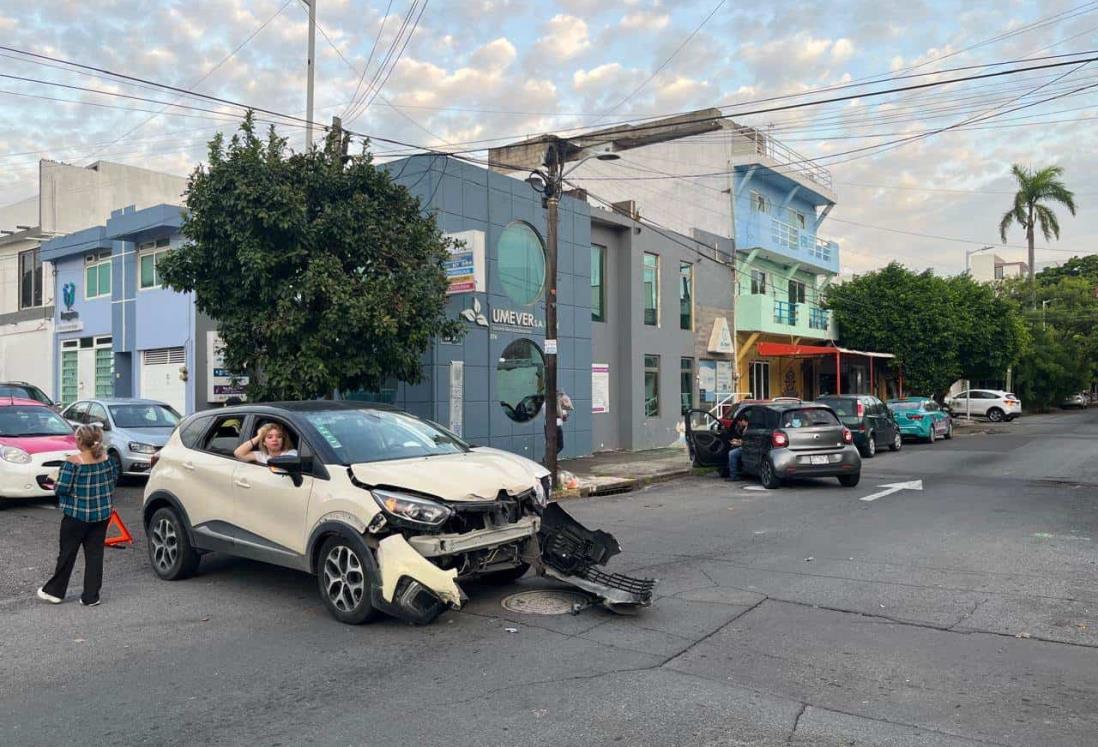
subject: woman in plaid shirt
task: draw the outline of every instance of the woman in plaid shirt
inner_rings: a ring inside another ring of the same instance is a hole
[[[103,435],[98,426],[82,425],[76,431],[75,438],[81,453],[69,458],[60,468],[56,488],[60,508],[64,514],[60,530],[60,550],[55,575],[36,593],[40,599],[55,604],[61,603],[65,596],[78,551],[83,545],[85,562],[84,588],[80,603],[86,606],[98,606],[103,567],[104,543],[112,509],[112,493],[119,477],[116,466],[107,456],[102,444]]]

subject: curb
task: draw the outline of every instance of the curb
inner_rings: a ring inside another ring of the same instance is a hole
[[[638,478],[625,479],[606,486],[586,485],[578,488],[555,491],[552,497],[553,501],[581,498],[609,496],[630,493],[650,485],[671,481],[691,476],[696,472],[692,466]]]

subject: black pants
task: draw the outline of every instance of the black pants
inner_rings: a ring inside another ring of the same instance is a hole
[[[564,433],[562,425],[556,425],[556,452],[558,456],[563,449],[564,445]]]
[[[98,600],[102,581],[104,546],[109,520],[88,523],[67,516],[63,517],[60,529],[60,549],[55,573],[42,589],[48,594],[64,599],[79,549],[83,545],[85,562],[84,589],[81,599],[86,604],[90,604]]]

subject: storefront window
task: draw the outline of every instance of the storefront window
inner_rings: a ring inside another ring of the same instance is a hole
[[[686,330],[692,329],[693,281],[693,264],[686,262],[680,262],[680,279],[679,289],[680,311],[680,328]]]
[[[684,357],[681,360],[680,383],[681,412],[684,414],[694,407],[694,358]]]
[[[506,295],[515,303],[521,305],[529,305],[540,299],[543,291],[546,273],[544,248],[541,239],[531,227],[524,223],[516,222],[507,227],[501,236],[497,246],[497,265],[501,285]]]
[[[510,419],[516,422],[526,422],[537,416],[544,402],[544,358],[541,350],[531,340],[519,339],[507,346],[499,360],[497,371],[497,397],[501,407]]]

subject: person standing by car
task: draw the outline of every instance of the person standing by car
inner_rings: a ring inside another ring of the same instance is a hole
[[[298,452],[292,448],[287,449],[288,441],[284,430],[280,424],[271,422],[260,427],[256,436],[237,447],[234,452],[236,458],[246,461],[266,465],[269,459],[280,456],[297,456]]]
[[[564,444],[564,439],[563,424],[568,418],[571,412],[574,411],[574,406],[572,401],[568,394],[562,389],[558,391],[557,400],[557,417],[556,421],[557,443],[557,454],[559,455],[563,448]]]
[[[743,479],[742,462],[743,433],[747,430],[748,421],[745,415],[741,414],[734,421],[732,427],[727,433],[728,440],[730,448],[728,454],[728,471],[730,480],[738,481]]]
[[[103,566],[104,544],[112,510],[112,495],[119,476],[116,465],[108,457],[103,446],[103,433],[96,425],[81,425],[74,433],[80,454],[72,456],[60,466],[56,487],[59,505],[64,514],[60,529],[60,550],[54,575],[37,592],[38,598],[53,604],[60,604],[65,596],[78,551],[83,546],[85,562],[84,586],[80,602],[87,607],[99,605]]]

